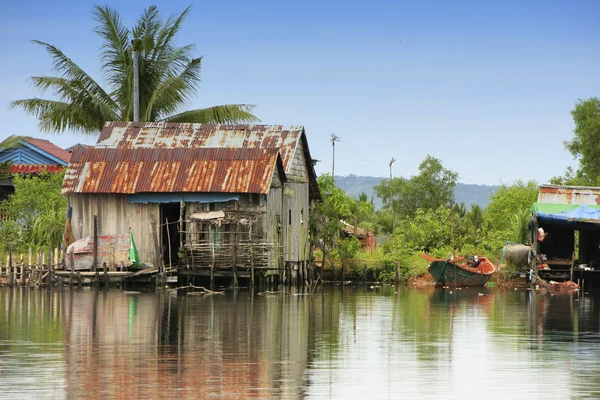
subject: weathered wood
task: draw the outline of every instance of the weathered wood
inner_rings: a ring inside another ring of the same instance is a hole
[[[251,235],[252,230],[252,226],[250,226],[249,234],[250,252],[253,256],[251,258],[251,287],[253,291],[255,287],[255,272],[254,251],[252,237],[252,233]]]
[[[92,271],[95,272],[97,271],[98,255],[98,219],[97,215],[93,215],[93,256]]]
[[[214,290],[215,286],[214,281],[214,277],[215,257],[215,235],[212,236],[213,239],[211,243],[212,257],[210,275],[210,284],[211,290]],[[208,229],[210,230],[213,228],[211,227]],[[210,240],[210,235],[209,238]]]
[[[9,252],[7,262],[9,276],[8,279],[8,286],[13,286],[14,282],[14,274],[12,262],[12,246],[13,245],[9,246]]]
[[[152,236],[155,250],[155,252],[154,259],[155,257],[154,265],[160,269],[161,267],[161,256],[160,245],[158,237],[157,228],[157,220],[154,214],[152,214],[151,217]]]
[[[69,255],[70,272],[69,275],[69,284],[72,288],[74,281],[74,268],[75,270],[74,263],[74,252],[68,253]]]
[[[52,250],[49,246],[48,249],[48,255],[47,253],[48,259],[48,285],[52,285],[54,281],[54,267],[52,263]]]
[[[237,259],[238,247],[238,234],[239,222],[236,226],[235,224],[234,238],[233,243],[234,241],[233,256],[232,270],[233,278],[233,287],[236,288],[238,287],[238,280],[236,272]]]

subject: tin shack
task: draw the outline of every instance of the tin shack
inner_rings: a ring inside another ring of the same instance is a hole
[[[131,227],[142,262],[147,265],[172,265],[182,274],[205,275],[213,279],[220,276],[231,277],[237,285],[237,279],[271,276],[285,280],[303,279],[307,277],[311,251],[308,223],[312,206],[320,197],[305,130],[302,126],[261,125],[225,125],[178,123],[138,123],[110,122],[105,125],[95,147],[74,149],[64,180],[63,193],[67,195],[73,209],[72,224],[75,239],[93,235],[93,220],[96,215],[98,235],[127,234]]]
[[[539,187],[538,200],[532,207],[532,248],[535,252],[532,258],[532,266],[543,277],[556,280],[572,280],[590,286],[600,278],[600,188],[595,187],[562,186],[552,185],[543,185]]]

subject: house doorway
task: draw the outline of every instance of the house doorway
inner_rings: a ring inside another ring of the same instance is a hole
[[[161,213],[161,218],[160,225],[162,226],[161,233],[161,244],[162,250],[161,252],[164,265],[169,265],[169,261],[174,265],[178,264],[180,260],[178,256],[179,252],[179,223],[181,207],[180,202],[176,202],[172,203],[162,203],[160,207]]]

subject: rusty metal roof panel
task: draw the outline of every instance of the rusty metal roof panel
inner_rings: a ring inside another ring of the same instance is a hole
[[[62,193],[121,193],[126,194],[145,193],[194,192],[267,193],[279,158],[279,150],[271,148],[196,148],[190,149],[168,148],[88,148],[74,150],[72,160],[65,174]]]
[[[543,185],[539,187],[538,198],[538,202],[542,203],[565,204],[588,205],[600,205],[600,187],[565,186],[551,185]]]
[[[230,125],[202,124],[183,123],[107,122],[103,129],[95,148],[117,149],[186,149],[209,148],[276,148],[280,151],[285,171],[289,172],[300,139],[304,131],[303,126],[261,125],[248,124]]]

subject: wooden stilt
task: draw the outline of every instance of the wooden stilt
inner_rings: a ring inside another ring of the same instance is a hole
[[[54,267],[52,261],[52,250],[49,246],[48,249],[48,255],[47,253],[48,261],[48,285],[52,285],[54,281]]]
[[[211,235],[212,231],[212,226],[209,225],[209,239],[210,241],[210,236],[212,236],[211,247],[212,254],[212,258],[210,270],[210,284],[211,290],[215,290],[214,277],[215,257],[215,234]]]
[[[234,245],[233,250],[232,275],[233,273],[233,287],[236,288],[238,287],[238,280],[236,268],[237,264],[238,241],[238,237],[239,223],[238,223],[235,228],[233,241]]]
[[[72,287],[74,283],[74,268],[75,270],[74,263],[74,252],[70,252],[72,253],[68,253],[70,268],[69,283],[70,287]]]
[[[12,262],[12,246],[9,247],[9,252],[7,262],[8,271],[9,275],[8,280],[8,286],[13,286],[14,282],[14,274]]]

